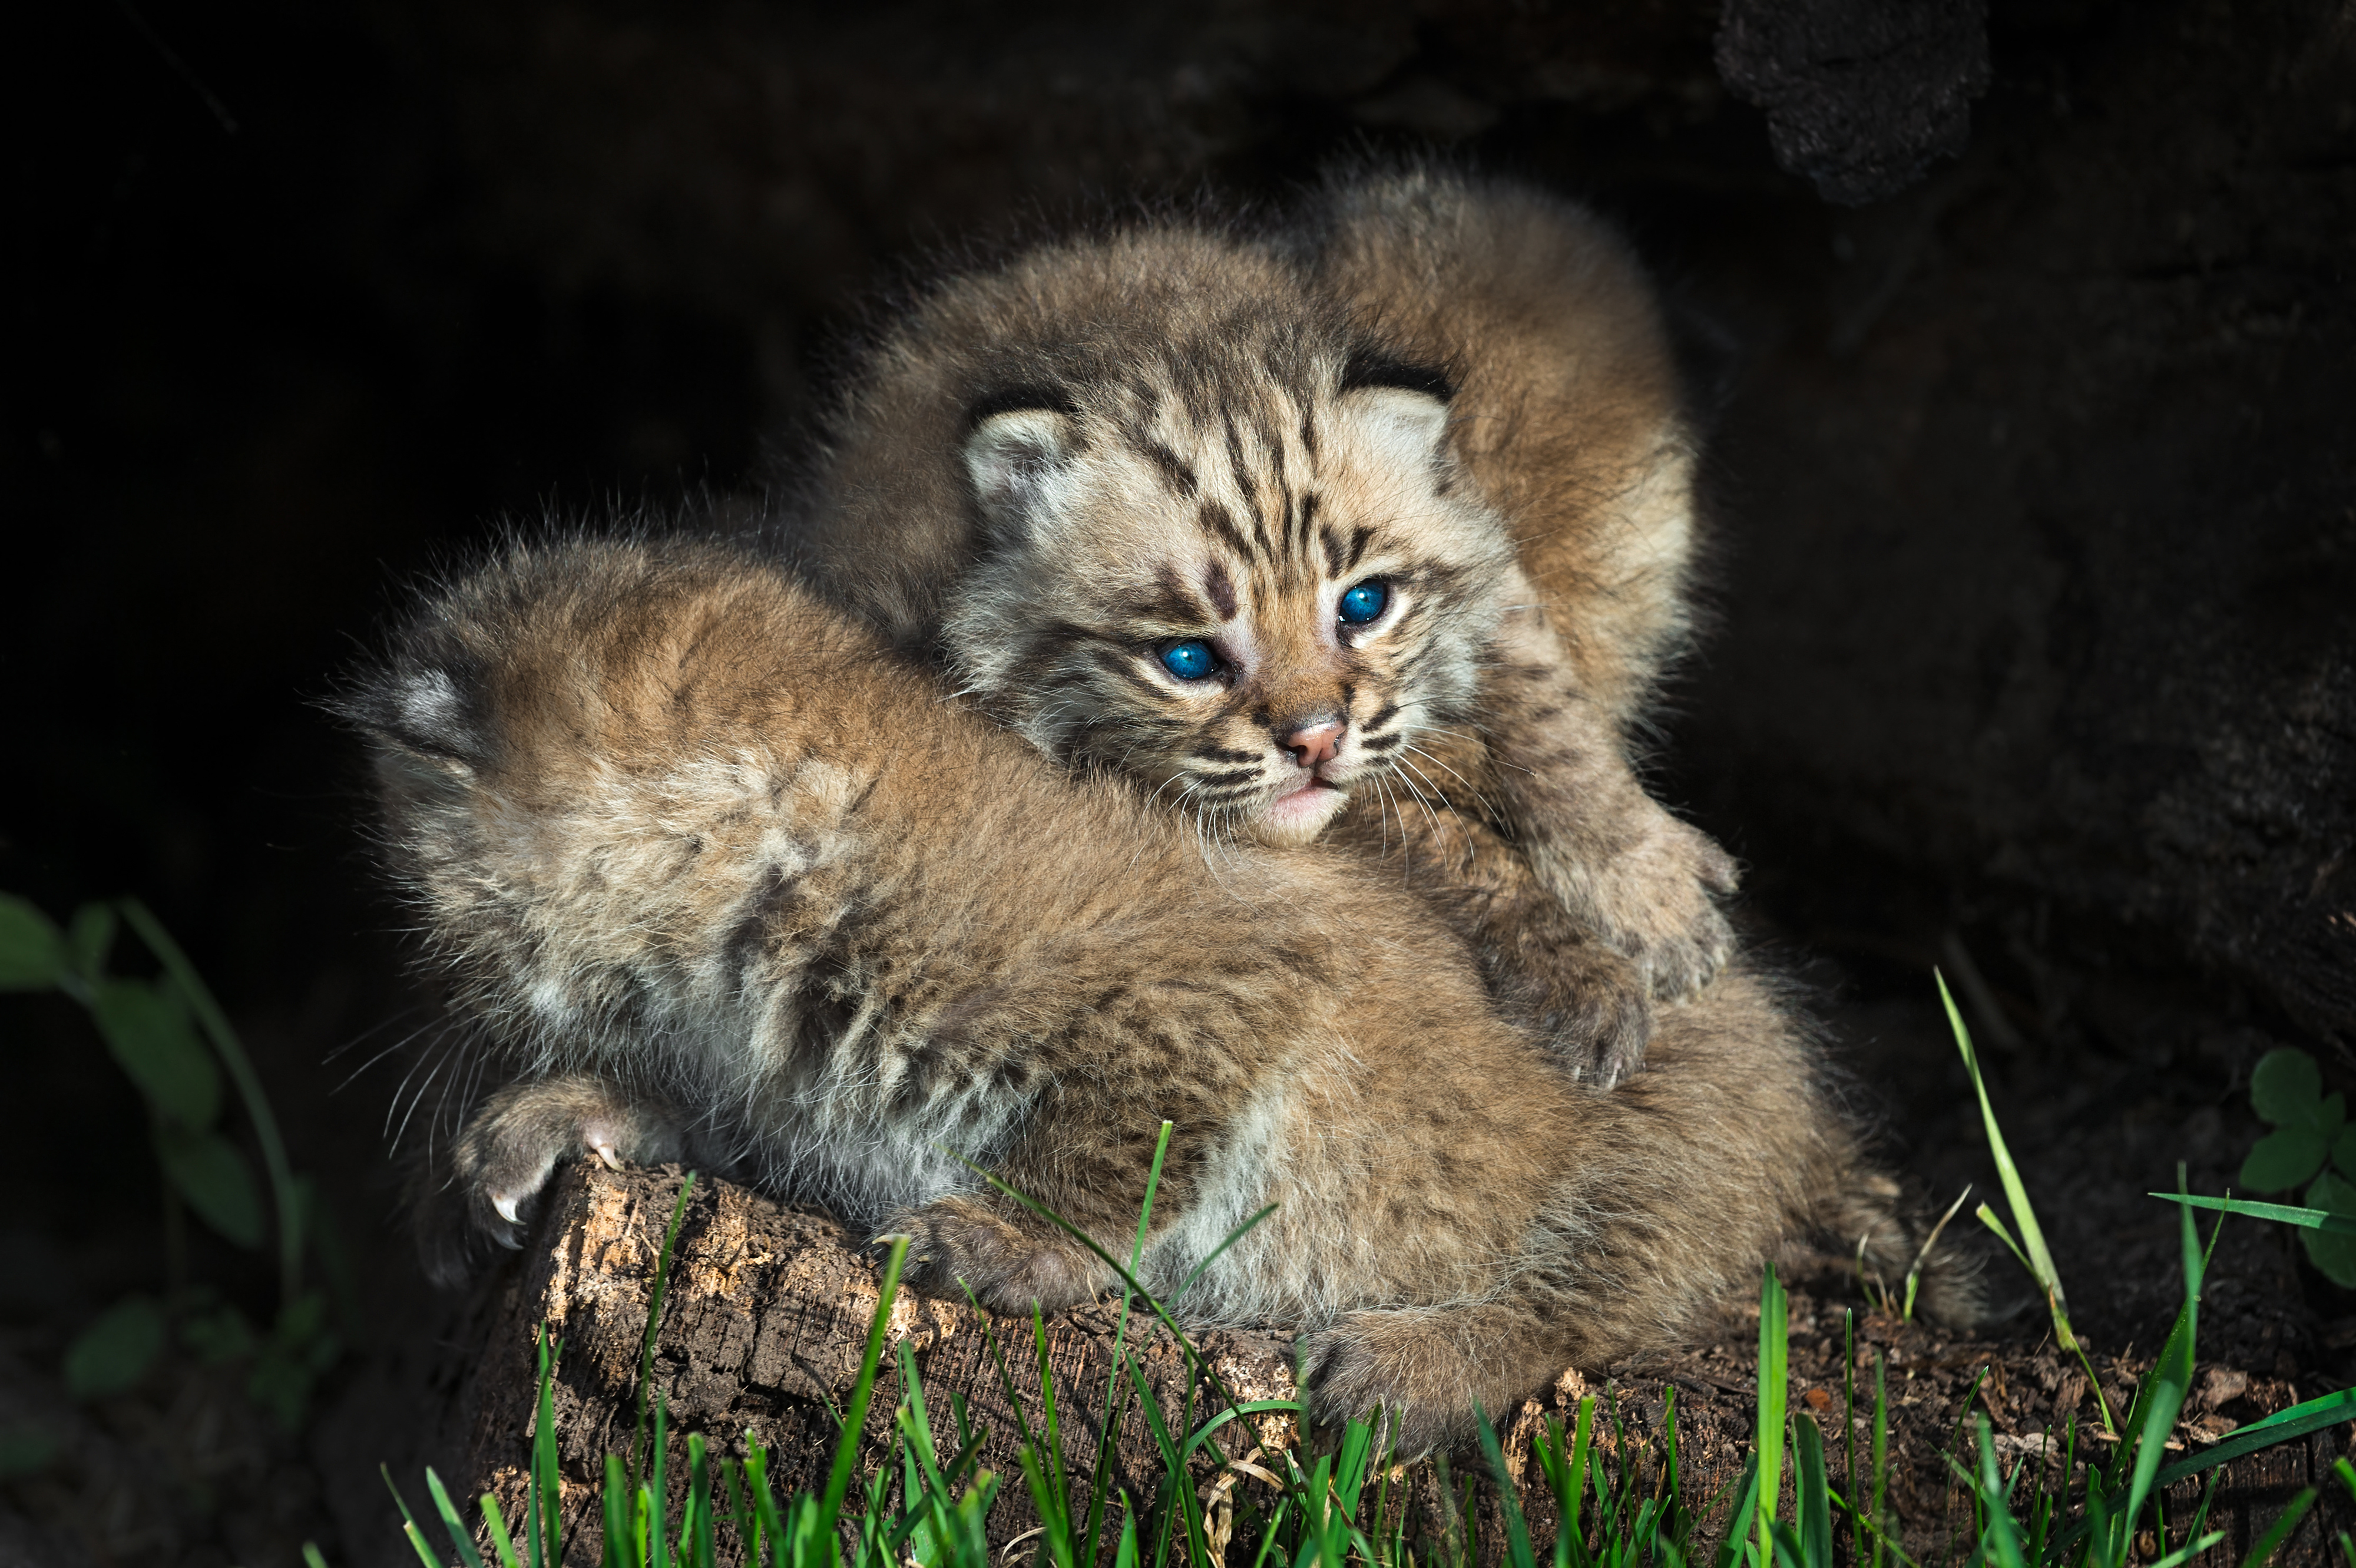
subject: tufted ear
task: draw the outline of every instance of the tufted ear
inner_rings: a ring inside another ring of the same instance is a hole
[[[1355,427],[1374,456],[1407,468],[1427,468],[1444,454],[1451,417],[1450,403],[1431,392],[1391,385],[1367,385],[1343,392],[1335,404],[1343,418]]]
[[[1071,452],[1072,434],[1067,414],[1055,409],[1030,406],[989,414],[979,421],[966,439],[962,456],[984,518],[995,531],[1012,537],[1025,531],[1055,478],[1066,470]]]

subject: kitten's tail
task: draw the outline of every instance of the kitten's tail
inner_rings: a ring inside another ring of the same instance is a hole
[[[1967,1251],[1907,1196],[1894,1178],[1860,1162],[1853,1162],[1819,1198],[1812,1220],[1825,1240],[1852,1260],[1862,1279],[1887,1299],[1902,1302],[1913,1279],[1913,1310],[1948,1329],[1969,1329],[1988,1321],[1989,1312],[1982,1278],[1982,1260]]]

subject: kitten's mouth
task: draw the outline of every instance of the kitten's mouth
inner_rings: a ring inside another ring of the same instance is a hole
[[[1269,800],[1254,817],[1255,836],[1269,844],[1284,847],[1305,843],[1316,836],[1347,800],[1347,791],[1341,786],[1312,775],[1302,786]]]

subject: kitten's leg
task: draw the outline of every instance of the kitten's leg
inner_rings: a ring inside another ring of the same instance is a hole
[[[1731,930],[1713,898],[1735,890],[1736,864],[1714,841],[1651,799],[1633,771],[1618,725],[1576,689],[1569,665],[1542,611],[1526,598],[1502,618],[1494,665],[1484,683],[1485,736],[1504,784],[1502,803],[1535,875],[1577,918],[1636,963],[1656,997],[1677,998],[1697,990],[1717,972],[1731,951]]]
[[[1408,1460],[1472,1437],[1482,1414],[1501,1429],[1522,1402],[1580,1360],[1581,1338],[1576,1325],[1576,1303],[1553,1293],[1509,1288],[1502,1298],[1468,1305],[1367,1310],[1345,1315],[1330,1327],[1303,1336],[1296,1347],[1299,1377],[1312,1426],[1329,1440],[1348,1419],[1382,1420],[1378,1436],[1395,1444],[1397,1460]]]
[[[1113,1257],[1126,1259],[1132,1246],[1164,1114],[1176,1125],[1155,1189],[1152,1218],[1156,1235],[1179,1222],[1221,1155],[1216,1082],[1174,1086],[1119,1059],[1116,1049],[1082,1043],[1076,1054],[1086,1065],[1068,1070],[1052,1101],[1033,1111],[1029,1129],[992,1166],[991,1174],[1079,1230]],[[897,1215],[883,1229],[912,1238],[905,1275],[918,1290],[956,1299],[969,1290],[991,1310],[1023,1314],[1076,1305],[1118,1284],[1118,1274],[1070,1232],[995,1189],[948,1196]],[[1114,1007],[1090,1019],[1091,1031],[1150,1045],[1157,1036],[1137,1015]]]
[[[511,1249],[519,1247],[540,1193],[560,1161],[594,1155],[613,1167],[668,1163],[683,1157],[686,1146],[675,1116],[669,1107],[594,1077],[570,1075],[512,1084],[489,1096],[444,1159],[437,1159],[417,1188],[413,1219],[427,1273],[439,1284],[463,1283],[487,1241]]]
[[[1528,1027],[1577,1080],[1610,1089],[1640,1065],[1653,1025],[1650,986],[1636,964],[1578,920],[1536,876],[1526,858],[1480,811],[1500,794],[1476,746],[1440,750],[1442,742],[1427,740],[1435,757],[1425,771],[1422,802],[1409,801],[1398,812],[1359,811],[1343,818],[1334,831],[1360,854],[1402,860],[1408,883],[1472,948],[1501,1012]],[[1444,795],[1430,785],[1434,772],[1448,787]]]
[[[911,1240],[903,1276],[919,1291],[955,1299],[969,1290],[982,1305],[998,1313],[1027,1314],[1033,1305],[1049,1312],[1089,1300],[1117,1279],[1095,1255],[1064,1231],[994,1192],[950,1196],[897,1215],[876,1240],[878,1246],[893,1234],[905,1234]]]

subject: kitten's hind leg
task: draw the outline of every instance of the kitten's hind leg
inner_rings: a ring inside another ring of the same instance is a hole
[[[417,1188],[413,1220],[427,1273],[440,1284],[463,1283],[487,1242],[511,1249],[521,1246],[530,1213],[557,1163],[572,1158],[597,1157],[612,1167],[666,1163],[682,1158],[686,1144],[670,1108],[599,1078],[570,1075],[514,1083],[489,1096],[444,1159],[437,1159]]]
[[[1482,1417],[1502,1429],[1522,1401],[1548,1384],[1579,1358],[1580,1337],[1563,1318],[1569,1305],[1544,1294],[1514,1291],[1504,1298],[1472,1305],[1365,1310],[1344,1315],[1328,1327],[1303,1336],[1296,1347],[1299,1376],[1312,1425],[1328,1444],[1350,1418],[1382,1423],[1376,1440],[1393,1445],[1395,1460],[1408,1460],[1472,1438]]]
[[[954,1299],[969,1290],[982,1305],[995,1312],[1027,1315],[1034,1305],[1048,1312],[1087,1300],[1116,1282],[1111,1270],[1067,1233],[1017,1205],[992,1195],[954,1195],[898,1214],[885,1227],[876,1244],[897,1233],[911,1239],[903,1277],[920,1292]]]

